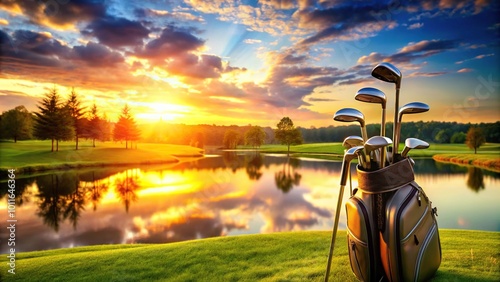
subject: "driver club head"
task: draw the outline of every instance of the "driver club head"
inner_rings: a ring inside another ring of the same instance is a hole
[[[335,121],[346,122],[352,122],[356,121],[360,123],[360,125],[362,133],[363,140],[365,141],[367,140],[367,136],[365,124],[365,120],[364,116],[359,110],[351,108],[344,108],[340,110],[339,110],[334,114],[333,118]]]
[[[395,83],[397,88],[398,90],[401,84],[402,75],[399,69],[397,68],[393,65],[387,62],[385,62],[378,64],[372,71],[372,76],[380,80],[391,83]]]
[[[366,87],[357,91],[356,96],[355,94],[355,99],[362,102],[372,103],[376,103],[381,104],[383,109],[387,108],[386,107],[386,103],[387,99],[385,93],[383,92],[378,89],[371,87]]]
[[[405,146],[401,154],[402,157],[406,157],[411,149],[425,149],[429,147],[429,144],[426,142],[422,140],[415,138],[407,138],[405,141]]]
[[[407,114],[413,114],[425,112],[429,111],[430,107],[426,104],[421,102],[412,102],[403,106],[399,109],[398,114],[399,122],[401,121],[402,115]]]

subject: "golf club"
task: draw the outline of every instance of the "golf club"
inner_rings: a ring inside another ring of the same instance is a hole
[[[372,76],[380,80],[391,83],[395,83],[396,92],[395,99],[395,108],[393,130],[393,138],[395,146],[397,147],[396,136],[397,121],[398,121],[397,117],[397,113],[399,108],[399,97],[402,78],[402,74],[398,68],[388,62],[384,62],[377,65],[372,71]],[[393,151],[393,158],[395,157],[394,150]]]
[[[361,130],[363,141],[365,141],[366,143],[367,138],[367,134],[365,124],[365,120],[364,116],[359,110],[351,108],[344,108],[340,110],[339,110],[335,113],[333,118],[335,121],[346,122],[352,122],[356,121],[360,123]]]
[[[329,276],[331,265],[332,258],[338,225],[341,207],[342,205],[343,194],[347,179],[347,176],[349,172],[349,166],[351,161],[358,156],[358,154],[365,148],[362,146],[358,146],[348,149],[344,156],[341,171],[339,195],[337,205],[335,218],[333,228],[330,248],[325,276],[324,281],[327,282]]]
[[[376,103],[381,104],[382,108],[382,116],[381,123],[380,136],[385,136],[385,121],[386,101],[387,101],[385,93],[375,88],[370,87],[366,87],[361,89],[356,93],[355,98],[356,100],[369,103]],[[382,150],[379,162],[382,162],[382,160],[385,160],[386,156],[385,150]]]
[[[398,119],[395,137],[393,149],[393,156],[392,160],[394,164],[395,161],[398,153],[398,147],[400,136],[401,126],[402,116],[406,114],[413,114],[425,112],[429,111],[430,108],[427,104],[419,102],[413,102],[405,105],[399,109],[398,114]]]
[[[409,151],[413,149],[425,149],[429,147],[429,144],[426,142],[422,140],[415,138],[407,138],[405,141],[405,146],[401,154],[402,157],[406,157],[407,156]]]
[[[334,114],[333,118],[335,121],[346,122],[352,122],[356,121],[360,123],[362,137],[364,142],[366,142],[367,138],[367,133],[365,125],[365,120],[364,116],[359,110],[351,108],[344,108],[340,110],[339,110]],[[365,163],[370,163],[369,155]]]
[[[380,149],[385,152],[385,147],[392,144],[392,140],[391,139],[384,136],[375,136],[373,137],[372,137],[366,141],[364,147],[367,155],[368,154],[369,155],[371,151],[376,151],[374,150]],[[385,165],[385,159],[380,158],[382,159],[381,160],[379,164],[379,168],[383,168]]]
[[[346,150],[356,146],[363,146],[364,144],[364,142],[362,138],[358,136],[353,135],[345,138],[342,145]],[[358,158],[358,161],[361,166],[366,169],[366,159],[364,155],[360,155]]]

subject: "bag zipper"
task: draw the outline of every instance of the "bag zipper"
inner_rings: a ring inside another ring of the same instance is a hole
[[[436,224],[433,224],[433,225],[430,232],[429,232],[425,238],[422,246],[418,254],[417,259],[417,263],[415,269],[415,274],[414,281],[418,281],[418,277],[421,263],[421,260],[424,252],[426,251],[429,244],[436,231]]]
[[[375,245],[370,248],[371,243],[373,242],[372,235],[372,231],[369,219],[368,213],[365,206],[364,205],[361,200],[353,196],[352,200],[353,200],[357,203],[361,210],[363,214],[365,221],[367,229],[368,241],[367,243],[369,252],[370,260],[371,263],[369,263],[370,267],[369,276],[370,277],[374,276],[376,271],[375,271],[374,267],[376,260],[374,252]]]
[[[400,218],[403,211],[411,200],[415,195],[418,190],[416,189],[412,189],[410,193],[407,195],[396,216],[396,225],[395,229],[397,246],[396,245],[397,253],[397,257],[399,262],[398,265],[398,272],[397,276],[399,281],[402,281],[402,277],[401,277],[403,272],[402,263],[401,245],[400,226]]]

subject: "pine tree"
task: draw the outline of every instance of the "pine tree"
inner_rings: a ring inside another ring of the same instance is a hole
[[[65,106],[61,106],[60,98],[55,87],[48,92],[38,106],[40,112],[36,112],[35,115],[36,115],[34,129],[34,135],[41,139],[51,139],[52,143],[51,151],[54,152],[54,141],[56,141],[56,151],[58,151],[58,145],[60,140],[66,140],[71,139],[74,133],[72,125],[72,121],[69,109]]]
[[[81,106],[81,103],[76,93],[72,87],[72,91],[66,105],[69,110],[72,119],[72,123],[74,130],[75,139],[76,145],[76,150],[78,150],[78,144],[79,138],[84,132],[83,120],[84,112],[84,107]]]
[[[126,149],[128,149],[128,141],[134,141],[139,139],[140,135],[139,129],[138,129],[136,124],[130,112],[130,108],[126,104],[122,111],[122,113],[114,129],[113,135],[115,140],[119,140],[120,141],[125,140],[126,144]]]

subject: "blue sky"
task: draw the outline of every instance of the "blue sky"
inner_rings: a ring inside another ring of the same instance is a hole
[[[432,110],[422,115],[408,116],[405,120],[426,120],[469,122],[492,122],[500,120],[499,29],[498,15],[500,8],[498,1],[472,0],[378,1],[374,2],[333,0],[317,1],[308,0],[216,1],[189,0],[179,1],[135,1],[66,0],[43,2],[5,0],[0,3],[1,47],[0,112],[22,104],[30,110],[36,110],[36,104],[47,90],[55,86],[64,98],[73,86],[89,108],[94,101],[110,120],[115,120],[123,104],[129,104],[138,119],[144,122],[162,119],[175,123],[197,124],[201,123],[273,126],[284,116],[289,116],[296,124],[307,127],[333,125],[332,116],[340,107],[360,108],[369,123],[379,122],[380,107],[355,101],[354,96],[358,89],[369,86],[376,87],[385,92],[388,98],[388,121],[394,110],[394,85],[381,82],[370,76],[371,69],[380,62],[387,61],[398,67],[403,74],[400,105],[414,101],[426,102]]]

